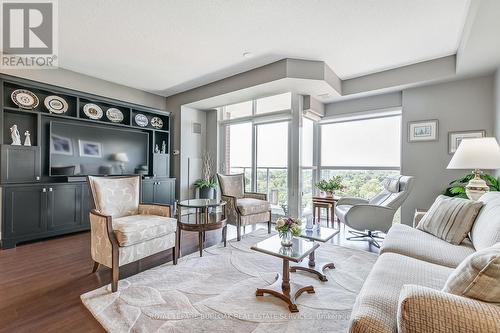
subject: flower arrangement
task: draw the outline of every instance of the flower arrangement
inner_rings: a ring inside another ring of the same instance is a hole
[[[335,176],[327,180],[324,179],[315,184],[315,187],[322,191],[326,193],[327,195],[332,196],[333,194],[336,190],[343,190],[345,187],[342,183],[343,180],[341,176]]]
[[[300,219],[295,219],[288,217],[290,218],[279,218],[276,223],[275,229],[278,231],[281,242],[283,246],[290,246],[292,243],[292,236],[296,237],[300,235],[302,230],[301,228],[302,222]]]

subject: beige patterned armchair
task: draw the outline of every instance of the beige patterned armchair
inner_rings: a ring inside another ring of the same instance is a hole
[[[270,204],[267,200],[267,194],[262,193],[244,192],[244,174],[225,175],[217,174],[218,179],[221,192],[221,196],[222,200],[227,202],[226,209],[228,223],[235,225],[237,228],[237,240],[241,240],[241,226],[244,226],[264,222],[268,222],[268,234],[271,230],[271,208]]]
[[[91,253],[94,263],[93,274],[101,264],[112,269],[112,292],[117,290],[119,275],[119,267],[165,250],[172,248],[173,252],[174,264],[176,264],[176,254],[175,244],[177,223],[176,219],[171,218],[171,210],[170,206],[147,204],[139,204],[139,192],[140,180],[139,176],[123,177],[95,177],[89,176],[88,180],[95,207],[90,213],[91,233]]]

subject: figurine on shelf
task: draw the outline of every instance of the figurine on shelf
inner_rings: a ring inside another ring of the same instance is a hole
[[[12,141],[11,145],[21,145],[21,141],[20,134],[18,130],[17,125],[13,125],[10,129],[11,133],[11,137]]]
[[[159,153],[160,151],[159,152],[159,148],[158,144],[156,144],[154,149],[154,153]]]
[[[162,141],[162,147],[161,152],[162,154],[166,154],[166,141]]]
[[[25,135],[24,147],[25,146],[31,146],[30,132],[29,131],[25,131],[24,135]]]

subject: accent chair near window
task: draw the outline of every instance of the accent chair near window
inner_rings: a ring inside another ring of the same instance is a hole
[[[241,240],[241,226],[244,226],[264,222],[268,222],[268,234],[271,230],[271,206],[267,199],[267,194],[262,193],[248,192],[245,191],[244,174],[225,175],[217,174],[218,179],[221,192],[221,199],[227,202],[226,208],[228,223],[235,225],[237,228],[237,240]]]
[[[95,207],[90,213],[91,235],[91,254],[95,264],[92,272],[96,272],[100,264],[112,269],[112,292],[117,291],[119,275],[119,267],[165,250],[172,248],[174,264],[176,264],[176,254],[175,244],[177,223],[176,219],[171,217],[171,207],[167,205],[149,204],[139,204],[139,198],[140,176],[122,177],[97,177],[89,176],[88,179]]]

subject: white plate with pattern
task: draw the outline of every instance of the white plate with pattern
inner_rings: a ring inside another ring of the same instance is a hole
[[[157,129],[161,129],[163,126],[163,122],[161,118],[154,116],[156,117],[152,117],[150,122],[152,127],[156,128]]]
[[[147,117],[143,114],[136,114],[134,118],[137,125],[141,127],[145,127],[147,126],[149,122]]]
[[[103,110],[97,105],[92,103],[88,103],[84,105],[83,110],[86,116],[91,119],[96,120],[98,120],[102,118],[103,116]]]
[[[67,112],[68,108],[68,104],[64,98],[57,96],[53,95],[51,96],[47,96],[44,100],[44,104],[47,109],[50,113],[61,114],[63,114]]]
[[[11,97],[12,101],[18,106],[22,108],[29,109],[33,109],[37,107],[39,103],[39,100],[37,96],[32,92],[28,90],[24,89],[17,89],[12,92]]]
[[[123,121],[124,117],[123,113],[119,109],[115,108],[108,108],[106,112],[106,117],[112,122],[116,123],[120,123]]]

